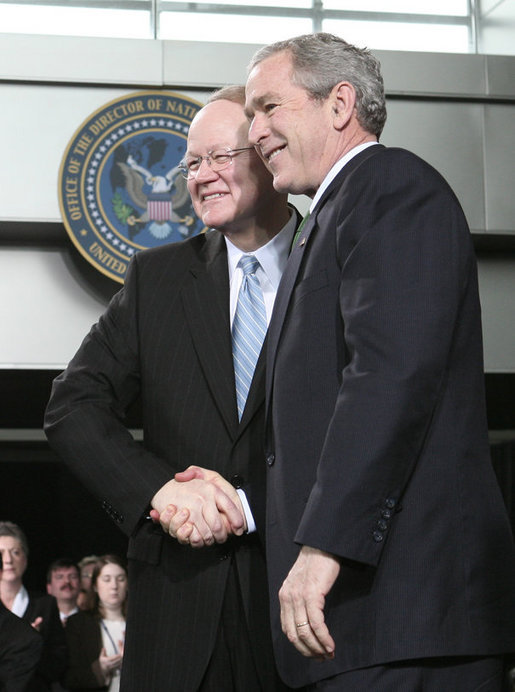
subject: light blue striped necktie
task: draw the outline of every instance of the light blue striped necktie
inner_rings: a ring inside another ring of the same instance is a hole
[[[256,363],[258,359],[267,328],[266,313],[262,290],[255,273],[260,264],[254,255],[243,255],[237,265],[244,271],[232,327],[232,342],[238,413],[238,418],[241,419],[252,380]]]

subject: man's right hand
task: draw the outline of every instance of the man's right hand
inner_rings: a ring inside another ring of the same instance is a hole
[[[246,529],[246,523],[239,496],[231,484],[215,472],[196,467],[191,468],[179,475],[180,482],[174,479],[165,484],[155,495],[151,503],[154,511],[150,513],[155,521],[158,517],[163,530],[183,544],[188,544],[196,548],[225,542],[229,534],[242,535]]]

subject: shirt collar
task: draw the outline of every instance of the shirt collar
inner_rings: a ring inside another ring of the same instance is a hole
[[[366,142],[355,147],[348,151],[342,158],[337,161],[329,171],[319,187],[315,196],[310,206],[310,212],[312,212],[315,208],[323,194],[332,181],[348,162],[355,156],[368,147],[378,144],[377,140],[370,142]]]
[[[238,248],[225,236],[225,241],[227,246],[229,274],[229,282],[231,280],[238,263],[242,255],[247,254],[254,255],[258,260],[262,269],[273,287],[277,288],[287,261],[293,237],[297,224],[297,214],[294,208],[290,206],[290,218],[283,228],[267,243],[254,251],[247,253]]]
[[[67,619],[78,612],[79,611],[78,607],[74,607],[69,613],[64,613],[61,611],[59,611],[60,618],[62,623],[66,623]]]
[[[15,597],[12,608],[12,612],[19,617],[22,617],[28,607],[29,599],[28,593],[25,587],[22,585]]]

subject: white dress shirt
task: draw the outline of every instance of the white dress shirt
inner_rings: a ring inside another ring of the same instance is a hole
[[[22,585],[15,597],[11,611],[13,613],[19,617],[22,617],[27,609],[29,602],[29,596],[26,588]]]
[[[378,144],[376,140],[358,145],[350,150],[340,159],[336,162],[326,175],[313,199],[309,209],[310,213],[314,210],[324,192],[335,177],[351,159],[362,151],[371,146]]]
[[[59,614],[62,625],[65,626],[68,618],[75,614],[79,612],[79,611],[78,607],[74,607],[69,613],[65,613],[59,610]]]
[[[225,236],[225,240],[227,247],[230,290],[230,324],[232,325],[237,304],[239,291],[243,276],[243,270],[237,266],[242,256],[246,254],[255,256],[260,265],[256,271],[256,276],[260,284],[263,294],[267,319],[267,324],[269,324],[278,287],[287,261],[296,224],[296,214],[292,213],[288,222],[279,233],[263,246],[254,251],[247,253],[238,248]]]
[[[270,321],[277,291],[289,254],[294,233],[296,229],[297,214],[292,211],[289,221],[278,234],[271,239],[268,243],[252,252],[246,253],[239,249],[225,236],[225,240],[227,247],[229,277],[230,287],[230,323],[232,328],[240,288],[243,276],[243,270],[237,266],[242,256],[246,254],[255,256],[259,263],[256,275],[262,289],[268,325]],[[256,526],[244,489],[238,488],[237,492],[241,500],[247,524],[247,533],[256,532]]]

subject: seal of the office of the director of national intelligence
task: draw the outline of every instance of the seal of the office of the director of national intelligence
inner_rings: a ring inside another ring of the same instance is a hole
[[[139,250],[185,239],[207,230],[194,212],[186,184],[178,166],[184,155],[190,123],[203,104],[177,93],[162,91],[145,91],[133,93],[109,102],[91,115],[77,130],[68,145],[62,160],[59,175],[59,202],[66,230],[80,253],[102,273],[122,284],[130,260]]]

